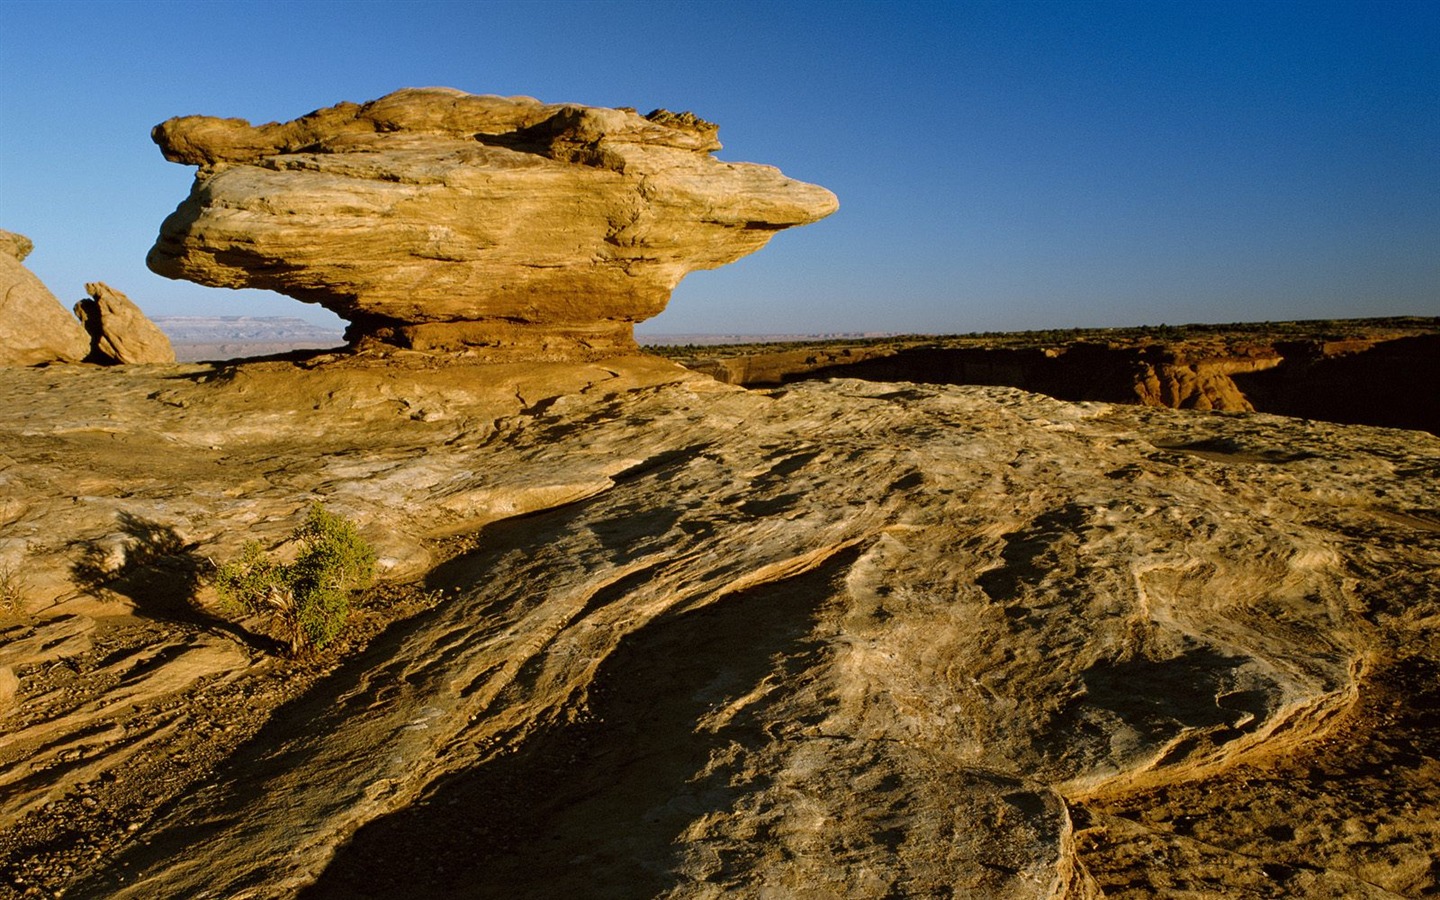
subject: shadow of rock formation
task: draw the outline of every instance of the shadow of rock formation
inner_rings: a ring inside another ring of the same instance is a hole
[[[1310,342],[1277,345],[1285,360],[1274,369],[1234,375],[1234,381],[1259,411],[1348,424],[1365,424],[1427,431],[1440,436],[1440,365],[1440,335],[1422,335],[1381,342],[1355,353],[1328,356],[1322,348]]]
[[[131,600],[138,616],[187,625],[213,634],[230,636],[251,645],[273,650],[277,644],[206,610],[197,601],[203,577],[214,567],[210,560],[196,552],[198,543],[188,541],[172,526],[122,511],[118,515],[119,533],[103,540],[76,543],[78,555],[71,568],[71,575],[79,585],[94,593],[112,592]]]
[[[701,610],[663,616],[623,642],[598,671],[585,717],[528,740],[518,751],[441,781],[410,807],[363,827],[303,898],[500,897],[509,898],[658,896],[675,887],[676,841],[693,821],[728,809],[738,793],[736,773],[716,760],[733,758],[770,741],[754,706],[747,706],[720,727],[704,728],[706,717],[771,683],[784,684],[818,664],[823,645],[810,638],[818,610],[856,555],[852,550],[805,574],[763,586]]]

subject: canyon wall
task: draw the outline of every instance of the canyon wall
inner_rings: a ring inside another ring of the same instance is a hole
[[[1233,380],[1258,409],[1279,414],[1335,422],[1415,429],[1440,434],[1440,343],[1440,335],[1420,335],[1373,343],[1312,342],[1276,344],[1284,362],[1271,370],[1236,374]]]

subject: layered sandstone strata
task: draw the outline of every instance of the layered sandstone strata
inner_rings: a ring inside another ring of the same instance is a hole
[[[777,230],[816,221],[838,208],[830,191],[787,178],[772,166],[717,161],[716,126],[687,113],[596,108],[428,88],[402,90],[362,105],[344,103],[286,122],[251,127],[245,120],[192,116],[165,121],[152,134],[168,160],[200,166],[191,194],[165,222],[147,263],[156,273],[212,286],[268,289],[324,306],[351,321],[350,340],[426,349],[484,348],[538,357],[590,356],[633,347],[631,326],[662,311],[674,286],[690,271],[722,266],[762,247]]]

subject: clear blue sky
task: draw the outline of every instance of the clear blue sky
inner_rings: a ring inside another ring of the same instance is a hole
[[[1011,0],[1004,2],[324,2],[77,2],[0,0],[0,227],[31,235],[37,247],[27,264],[67,303],[83,296],[83,282],[101,279],[126,292],[151,314],[296,314],[324,321],[323,311],[276,295],[211,289],[150,275],[142,262],[162,220],[186,195],[193,170],[165,161],[147,136],[153,124],[182,113],[282,121],[337,102],[370,100],[400,87],[436,85],[597,105],[690,110],[721,125],[722,159],[764,162],[836,192],[842,209],[824,222],[779,234],[765,250],[723,269],[689,275],[664,314],[641,327],[648,332],[963,331],[1440,313],[1440,2],[1222,2]]]

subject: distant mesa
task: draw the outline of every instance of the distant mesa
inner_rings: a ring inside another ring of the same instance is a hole
[[[362,105],[344,102],[288,122],[253,126],[243,120],[190,116],[164,121],[151,134],[168,160],[199,166],[191,194],[164,223],[146,262],[158,274],[211,286],[268,289],[323,306],[351,322],[346,338],[359,347],[458,350],[509,358],[590,358],[635,350],[632,325],[662,312],[675,285],[692,270],[718,267],[759,249],[780,229],[814,222],[838,209],[830,191],[786,177],[773,167],[715,160],[717,126],[687,113],[599,108],[426,88],[401,90]]]
[[[154,321],[169,336],[178,361],[187,362],[284,355],[298,351],[325,350],[341,347],[344,343],[340,326],[318,325],[297,317],[283,316],[158,316]]]
[[[294,316],[167,316],[156,316],[154,320],[176,344],[216,343],[321,342],[324,347],[335,347],[341,338],[341,328],[316,324]]]

